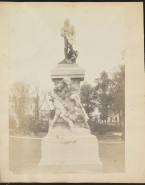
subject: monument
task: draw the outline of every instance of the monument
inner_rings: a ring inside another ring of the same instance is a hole
[[[98,145],[98,141],[96,137],[90,133],[90,129],[87,122],[89,118],[86,113],[85,110],[81,104],[79,94],[80,86],[80,82],[84,80],[85,74],[85,69],[79,67],[75,60],[78,56],[78,51],[74,50],[72,45],[75,44],[75,30],[74,26],[70,25],[69,20],[65,18],[64,25],[61,29],[61,34],[64,38],[65,47],[64,48],[65,59],[58,63],[56,68],[51,69],[51,78],[54,83],[54,93],[50,94],[49,95],[55,107],[55,114],[53,119],[49,123],[49,127],[48,134],[42,139],[41,144],[41,159],[38,168],[40,174],[72,174],[95,173],[102,172],[103,168],[103,165],[99,158]]]

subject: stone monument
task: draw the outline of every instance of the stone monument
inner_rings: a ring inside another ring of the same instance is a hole
[[[95,173],[102,172],[103,168],[103,165],[99,158],[98,145],[98,141],[96,137],[90,133],[90,129],[87,122],[89,118],[81,104],[79,96],[80,82],[84,80],[85,74],[85,70],[76,64],[76,57],[79,54],[73,56],[73,60],[69,56],[65,49],[65,59],[61,62],[57,64],[57,67],[51,70],[51,78],[54,83],[54,93],[50,94],[49,95],[54,104],[55,108],[55,114],[53,119],[49,123],[49,130],[47,135],[42,139],[41,144],[41,159],[38,167],[40,174],[72,174]],[[73,50],[72,46],[67,38],[63,38],[66,39],[69,44],[69,48],[72,55],[75,51]],[[64,22],[64,24],[70,22],[67,18]],[[63,30],[61,28],[61,34],[63,34]]]

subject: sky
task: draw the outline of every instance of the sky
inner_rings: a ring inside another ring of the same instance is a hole
[[[116,66],[123,63],[121,52],[125,49],[125,9],[122,7],[82,7],[84,8],[76,7],[43,7],[27,8],[22,7],[18,9],[16,7],[11,9],[10,16],[9,36],[10,76],[10,84],[16,81],[20,81],[24,79],[35,82],[39,81],[42,88],[53,89],[53,84],[50,77],[50,70],[58,65],[56,64],[64,59],[64,42],[63,37],[60,36],[60,29],[63,25],[64,18],[69,18],[71,24],[75,26],[76,32],[76,43],[74,46],[75,50],[79,51],[79,55],[76,61],[80,67],[85,68],[85,82],[93,83],[95,78],[98,78],[100,73],[104,70],[109,71]]]

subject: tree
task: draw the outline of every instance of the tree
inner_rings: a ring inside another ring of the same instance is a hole
[[[98,110],[100,113],[100,119],[104,121],[105,119],[107,124],[107,120],[111,113],[111,107],[113,103],[112,88],[111,83],[112,85],[111,79],[109,79],[108,74],[106,71],[104,71],[100,74],[100,78],[95,79],[96,87],[95,85],[95,90],[97,93],[97,99],[98,103],[97,104]]]
[[[40,94],[39,90],[40,92],[40,85],[38,81],[37,83],[33,83],[32,87],[32,91],[35,105],[35,118],[36,126],[38,124],[39,120],[39,111],[40,97],[39,92]]]
[[[49,110],[50,110],[50,107],[48,101],[46,99],[48,92],[47,90],[41,91],[42,89],[39,88],[41,87],[39,82],[33,83],[32,81],[32,91],[35,107],[35,121],[34,119],[35,125],[33,127],[36,135],[38,131],[42,125],[41,124],[42,119],[41,121],[40,117],[40,110],[44,102],[46,103]]]
[[[96,102],[96,96],[97,96],[94,89],[91,85],[86,82],[81,86],[80,93],[80,95],[81,103],[85,110],[88,116],[90,116],[90,112],[91,114],[95,109],[97,105]]]
[[[11,88],[11,92],[13,96],[14,101],[14,105],[15,109],[14,109],[17,116],[19,122],[18,124],[19,128],[20,126],[24,126],[25,122],[25,118],[27,110],[27,106],[29,102],[30,98],[30,91],[31,87],[29,83],[28,84],[25,80],[21,82],[18,81],[14,82]]]
[[[112,73],[112,85],[113,89],[114,103],[112,108],[114,112],[118,113],[119,115],[119,122],[121,126],[121,119],[122,117],[124,122],[125,114],[125,65],[119,65]]]

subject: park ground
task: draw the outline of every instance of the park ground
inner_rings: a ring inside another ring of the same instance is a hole
[[[15,174],[30,174],[34,175],[38,173],[37,168],[41,158],[41,143],[42,137],[43,137],[48,133],[40,132],[37,137],[28,137],[10,136],[9,139],[9,165],[10,171],[11,171]],[[103,164],[103,172],[106,173],[124,173],[125,171],[125,143],[121,136],[122,134],[123,133],[108,132],[105,134],[101,134],[101,135],[97,132],[92,132],[93,135],[96,135],[99,142],[99,156]]]

